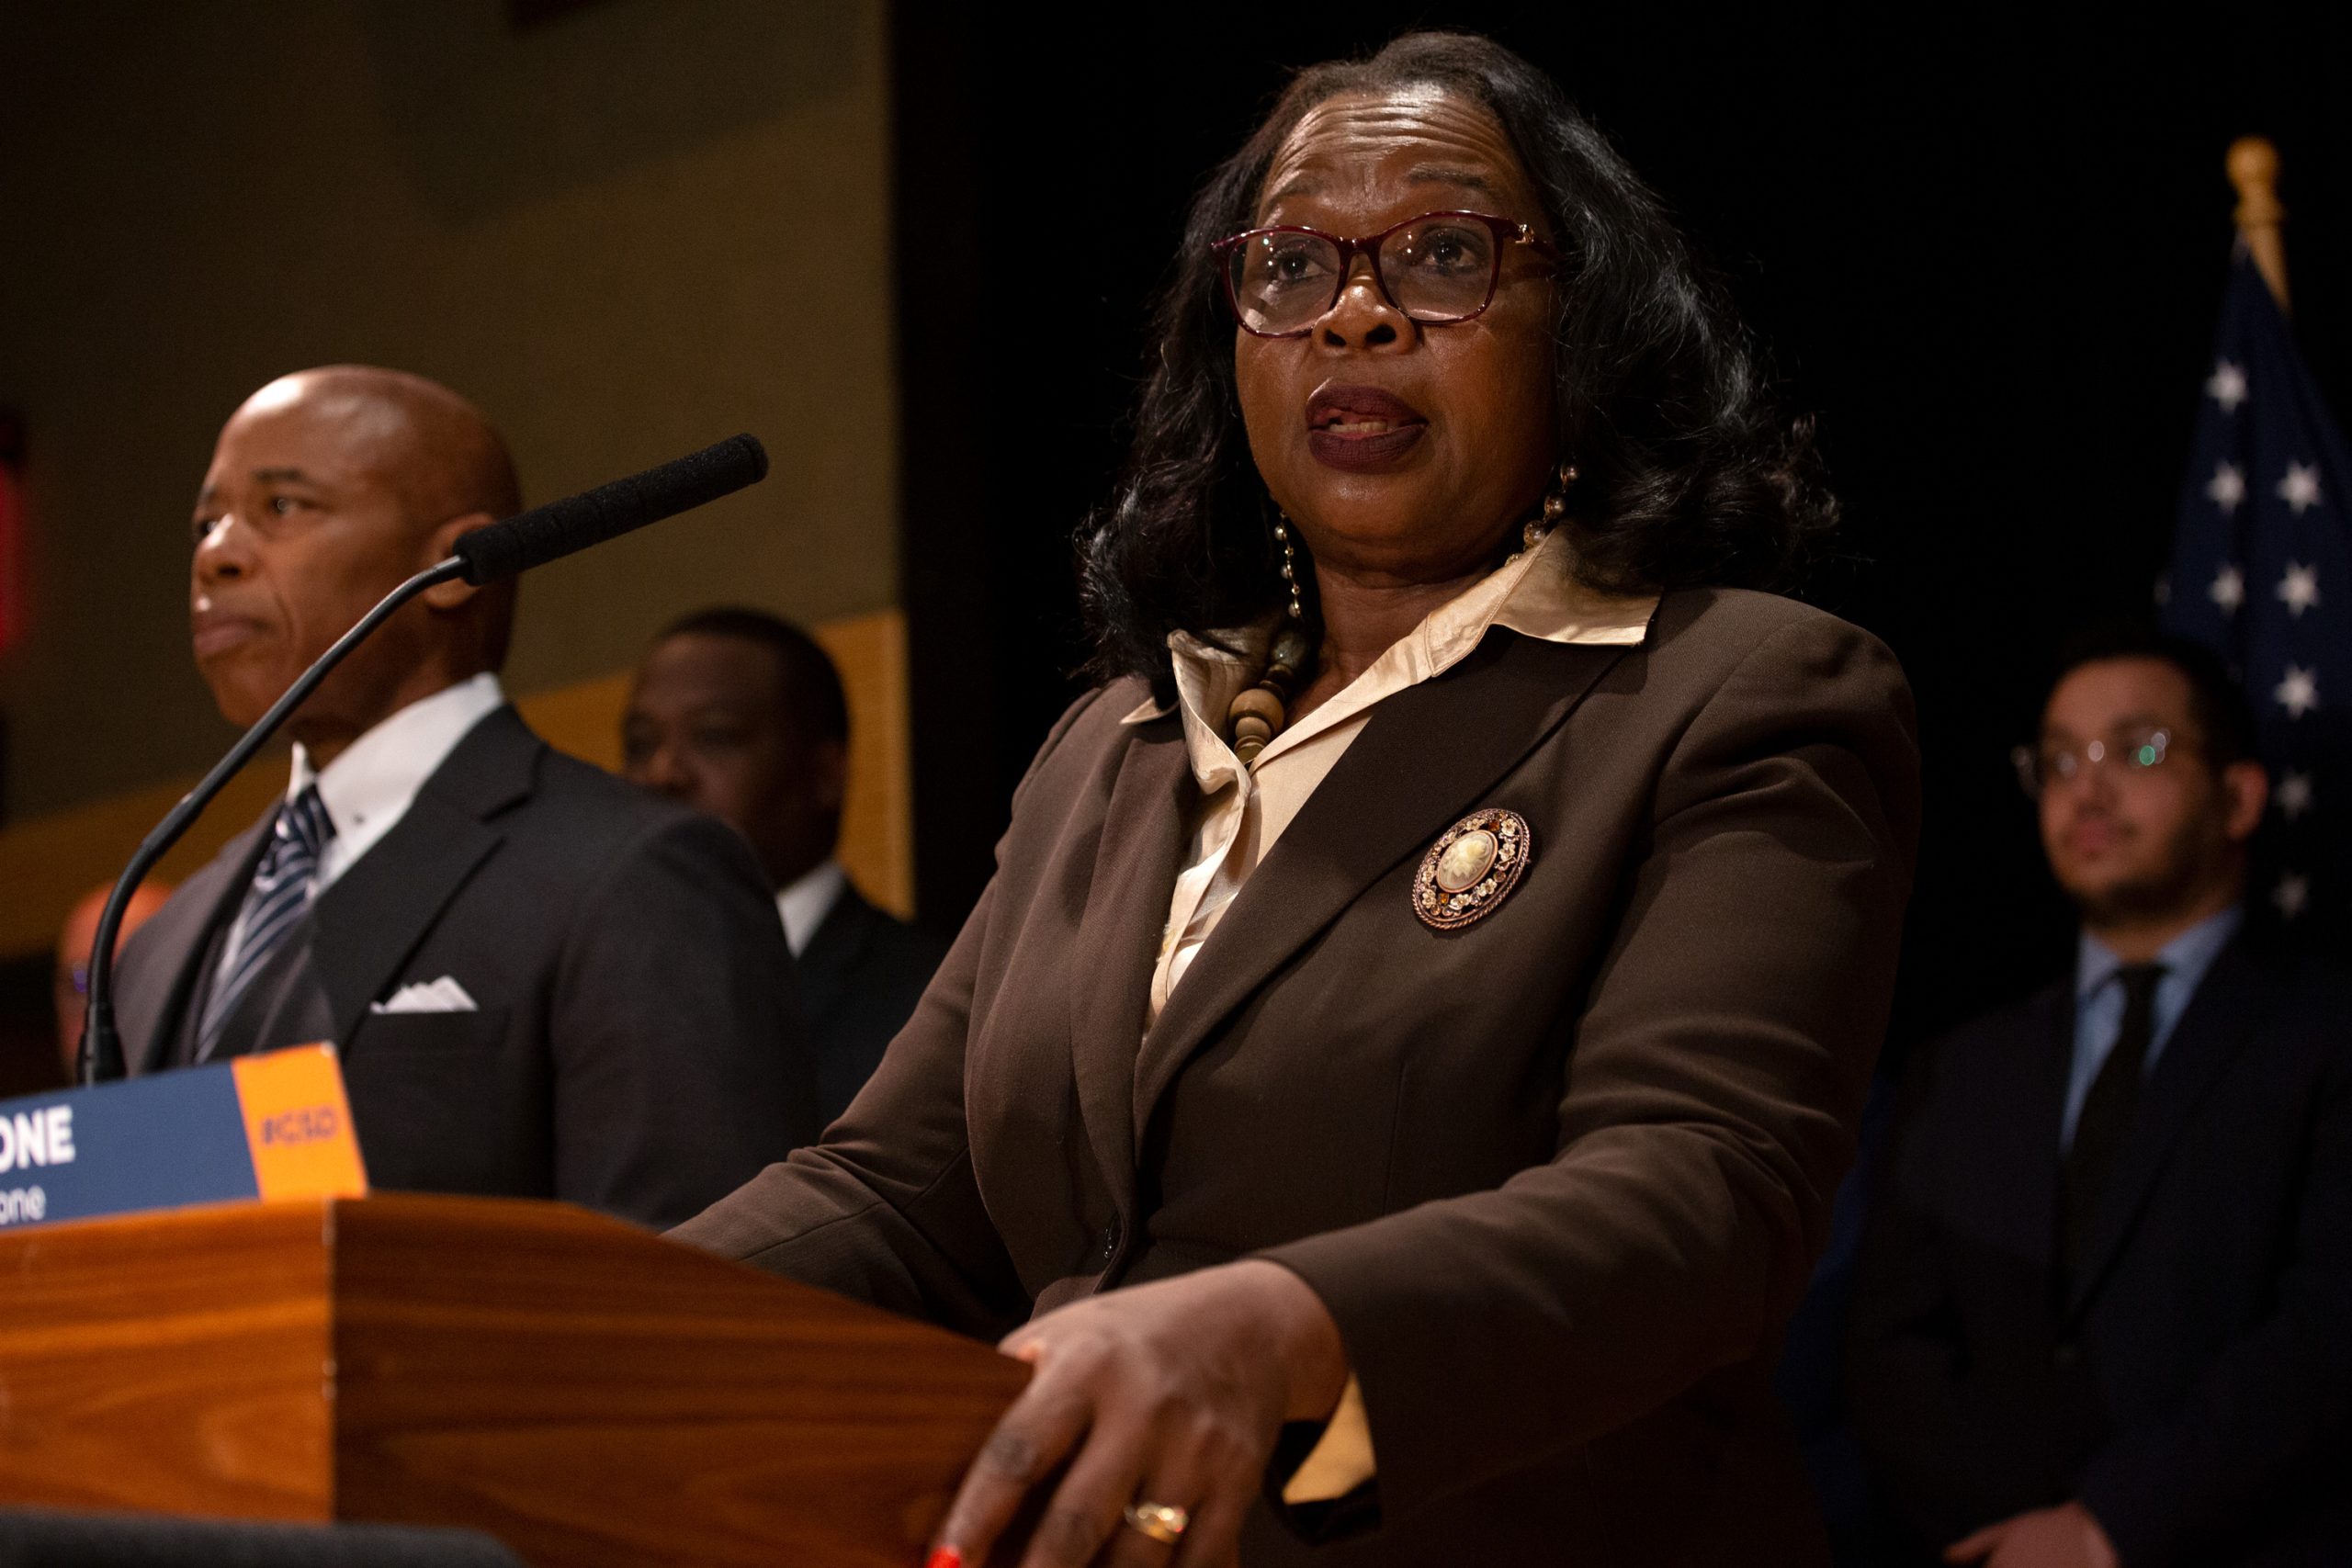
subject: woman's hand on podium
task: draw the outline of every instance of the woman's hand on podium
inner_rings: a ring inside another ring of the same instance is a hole
[[[1000,1348],[1036,1367],[1031,1383],[1002,1417],[958,1490],[931,1560],[932,1568],[978,1568],[1035,1489],[1053,1485],[1022,1568],[1079,1568],[1093,1562],[1147,1567],[1236,1564],[1240,1529],[1284,1423],[1329,1417],[1350,1376],[1339,1329],[1319,1298],[1297,1275],[1272,1261],[1250,1259],[1085,1299],[1037,1319],[1007,1337]],[[1131,1504],[1178,1510],[1182,1540],[1172,1546],[1126,1521]]]

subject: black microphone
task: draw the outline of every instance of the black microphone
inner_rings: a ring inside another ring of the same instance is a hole
[[[750,434],[741,434],[646,471],[531,510],[459,538],[453,547],[453,558],[464,563],[464,581],[480,587],[744,489],[766,477],[768,464],[763,445]]]
[[[132,893],[216,795],[352,649],[412,599],[443,582],[459,579],[479,587],[713,501],[764,479],[768,466],[763,447],[752,435],[741,434],[631,477],[530,510],[458,538],[450,557],[400,584],[315,661],[142,841],[112,889],[98,923],[88,965],[87,1000],[81,1052],[82,1080],[92,1084],[123,1077],[124,1064],[111,1002],[111,976],[116,937]]]

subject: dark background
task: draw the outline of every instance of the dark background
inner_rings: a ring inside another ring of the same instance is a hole
[[[1848,525],[1807,596],[1882,635],[1904,660],[1921,705],[1928,827],[1894,1040],[1896,1046],[2038,982],[2067,959],[2071,919],[2049,886],[2007,752],[2030,732],[2056,642],[2088,619],[2146,611],[2162,569],[2233,234],[2222,156],[2233,137],[2257,131],[2278,144],[2298,338],[2337,410],[2352,367],[2352,238],[2342,197],[2352,164],[2352,119],[2342,108],[2352,26],[2335,17],[2229,11],[2178,24],[2052,22],[1927,31],[1645,11],[1406,6],[1144,8],[1081,28],[1004,28],[906,4],[894,34],[908,612],[913,648],[920,902],[927,919],[960,915],[978,890],[1012,784],[1054,716],[1080,688],[1069,531],[1108,491],[1146,347],[1143,324],[1196,186],[1247,134],[1293,66],[1370,48],[1414,24],[1478,27],[1549,69],[1680,216],[1772,351],[1791,407],[1815,410]]]

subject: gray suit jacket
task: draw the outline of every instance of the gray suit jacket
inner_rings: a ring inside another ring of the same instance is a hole
[[[245,993],[226,1029],[224,1051],[266,1050],[328,1038],[338,1046],[370,1183],[382,1188],[563,1199],[651,1224],[674,1224],[817,1133],[815,1087],[795,1007],[789,953],[750,851],[731,830],[550,750],[509,707],[483,718],[426,782],[401,821],[315,900],[308,942],[291,943]],[[233,841],[136,934],[121,958],[117,1005],[131,1071],[159,1071],[190,1030],[220,936],[241,904],[274,813]],[[453,976],[479,1005],[470,1012],[379,1013],[369,1010],[404,985]]]
[[[1262,1253],[1295,1269],[1330,1307],[1364,1393],[1379,1471],[1367,1495],[1317,1518],[1261,1511],[1245,1542],[1250,1564],[1811,1562],[1826,1551],[1768,1380],[1779,1325],[1803,1292],[1854,1135],[1887,1010],[1917,826],[1917,758],[1909,693],[1891,655],[1867,634],[1791,602],[1749,592],[1671,593],[1638,649],[1554,644],[1499,630],[1448,673],[1387,699],[1240,891],[1155,1024],[1145,1028],[1148,981],[1197,796],[1177,718],[1123,724],[1144,691],[1126,681],[1080,701],[1049,739],[1018,793],[992,884],[880,1070],[830,1135],[684,1227],[681,1237],[809,1281],[985,1336],[1090,1292]],[[1415,917],[1410,891],[1424,849],[1464,813],[1510,808],[1532,825],[1534,857],[1509,899],[1474,926],[1440,933]],[[1313,1552],[1283,1529],[1340,1529],[1378,1527]]]

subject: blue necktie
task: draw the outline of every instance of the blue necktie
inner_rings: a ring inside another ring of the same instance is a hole
[[[239,923],[242,933],[207,1001],[200,1022],[195,1061],[202,1063],[213,1055],[225,1024],[246,989],[291,933],[311,900],[311,886],[322,851],[336,831],[315,786],[306,786],[277,818],[270,844],[262,858],[242,908]]]

